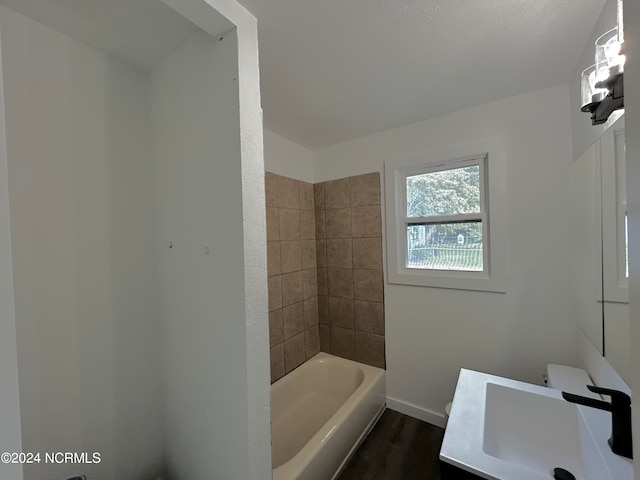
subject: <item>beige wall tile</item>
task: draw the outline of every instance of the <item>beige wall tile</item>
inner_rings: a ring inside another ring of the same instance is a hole
[[[318,277],[317,281],[318,295],[328,295],[328,273],[327,268],[318,268],[317,271]]]
[[[302,250],[300,240],[295,240],[293,241],[280,241],[281,259],[281,273],[288,273],[302,270]]]
[[[382,269],[382,241],[381,237],[376,238],[353,238],[353,267],[363,269]]]
[[[319,327],[320,343],[321,351],[325,352],[330,353],[330,328],[328,325],[320,324]]]
[[[316,210],[315,214],[316,234],[316,239],[322,239],[326,238],[326,210]]]
[[[376,302],[383,302],[384,297],[383,290],[383,281],[382,270],[368,270],[354,269],[353,272],[354,296],[355,299]]]
[[[281,270],[280,242],[277,241],[273,242],[267,242],[267,268],[268,276],[276,275],[282,273]]]
[[[359,237],[377,237],[381,236],[381,214],[380,205],[375,205],[371,206],[352,207],[351,211],[352,215],[352,235],[354,238]]]
[[[355,334],[354,330],[331,326],[330,329],[330,353],[349,359],[355,360],[355,355],[356,351],[355,346]]]
[[[279,175],[277,178],[278,188],[278,206],[281,208],[296,209],[300,208],[298,185],[300,181]]]
[[[303,300],[302,277],[302,272],[298,271],[281,275],[282,279],[282,306],[288,306]],[[269,277],[273,279],[277,277]]]
[[[343,208],[345,209],[327,210],[326,213],[326,238],[350,238],[352,235],[352,231],[351,208]],[[367,236],[373,236],[372,234]]]
[[[314,185],[266,172],[265,177],[267,216],[269,295],[269,315],[272,381],[291,371],[321,349],[337,355],[384,367],[384,324],[380,176],[378,172],[321,183]]]
[[[384,337],[361,332],[356,332],[355,336],[356,340],[356,361],[381,368],[385,368],[385,344]]]
[[[316,239],[316,232],[315,211],[311,210],[300,210],[300,239]]]
[[[282,342],[284,340],[283,327],[283,313],[281,309],[279,309],[269,313],[269,328],[270,346],[272,347],[277,344]]]
[[[318,319],[320,324],[329,324],[328,309],[328,296],[318,296]]]
[[[352,257],[352,239],[326,239],[327,251],[327,266],[337,268],[352,268],[353,264]]]
[[[314,205],[316,210],[325,209],[324,192],[325,183],[318,183],[314,185]]]
[[[319,326],[317,324],[305,330],[305,347],[306,359],[310,358],[317,354],[320,350],[320,345]]]
[[[310,183],[300,181],[298,185],[299,191],[299,206],[301,210],[314,210],[314,186]]]
[[[344,178],[342,179],[329,181],[325,182],[325,209],[334,209],[350,207],[350,182],[349,178]]]
[[[354,293],[353,282],[353,269],[332,268],[328,268],[328,292],[329,296],[344,298],[353,298]]]
[[[285,373],[284,350],[284,344],[280,343],[271,348],[270,350],[271,384],[286,374]]]
[[[291,209],[279,208],[280,232],[280,240],[296,240],[300,239],[300,210],[296,209]]]
[[[305,328],[308,328],[319,323],[318,316],[318,296],[314,296],[304,300],[304,318]]]
[[[280,232],[279,213],[279,209],[274,207],[266,207],[266,216],[267,238],[268,241],[276,241],[280,240]]]
[[[273,311],[282,308],[282,290],[281,275],[276,275],[268,278],[268,297],[269,311]]]
[[[305,349],[305,336],[303,332],[284,341],[284,352],[285,372],[288,373],[301,364],[306,360]]]
[[[327,267],[326,244],[326,240],[317,240],[316,243],[317,267]]]
[[[266,206],[271,207],[278,207],[278,198],[277,179],[277,175],[269,172],[265,172],[265,186]]]
[[[304,317],[304,306],[303,302],[299,302],[282,308],[283,326],[284,341],[291,337],[304,331],[305,326]]]
[[[315,268],[317,265],[316,239],[309,240],[301,240],[302,260],[302,269]]]
[[[354,329],[354,301],[351,299],[347,299],[332,297],[328,297],[329,319],[329,323],[333,326],[337,326],[350,329]]]
[[[314,267],[313,269],[307,269],[302,271],[303,292],[303,296],[305,299],[310,297],[317,296],[318,292],[317,287],[317,271]]]
[[[384,335],[385,330],[384,325],[384,303],[370,302],[355,300],[354,304],[355,324],[355,329],[361,331],[378,335]]]
[[[350,177],[351,185],[351,206],[375,205],[380,204],[380,176],[378,172],[377,172]]]

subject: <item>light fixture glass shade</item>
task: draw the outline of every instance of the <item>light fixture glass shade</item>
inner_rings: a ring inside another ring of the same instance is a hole
[[[624,55],[619,54],[621,45],[618,32],[618,27],[614,28],[605,33],[598,38],[595,43],[596,76],[598,81],[606,80],[612,74],[622,73],[624,67],[625,59]]]
[[[596,65],[592,65],[581,72],[581,96],[582,100],[581,105],[584,106],[594,102],[599,102],[608,94],[608,90],[604,88],[597,88],[596,83],[601,80],[597,75],[596,69]]]
[[[611,115],[621,116],[624,105],[624,93],[623,80],[626,57],[623,53],[624,36],[623,31],[623,0],[617,0],[617,26],[600,36],[595,42],[595,64],[585,69],[581,75],[581,111],[591,113],[591,125],[599,125],[609,121]]]
[[[617,15],[618,39],[621,46],[624,42],[624,32],[623,9],[623,0],[617,0]]]

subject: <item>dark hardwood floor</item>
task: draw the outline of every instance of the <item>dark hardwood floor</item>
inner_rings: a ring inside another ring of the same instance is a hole
[[[391,410],[387,409],[367,438],[355,453],[337,480],[441,480],[438,457],[445,430],[427,423]]]

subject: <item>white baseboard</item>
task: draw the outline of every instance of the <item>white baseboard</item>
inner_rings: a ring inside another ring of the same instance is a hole
[[[445,423],[444,413],[436,412],[417,405],[394,398],[387,396],[387,408],[426,422],[444,429]]]

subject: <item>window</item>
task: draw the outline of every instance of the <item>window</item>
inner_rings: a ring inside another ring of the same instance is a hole
[[[483,231],[486,224],[484,193],[484,169],[485,157],[466,161],[449,163],[439,166],[422,168],[420,173],[407,174],[403,196],[406,206],[404,219],[407,236],[407,252],[405,263],[406,268],[438,270],[467,271],[485,271],[483,240],[486,236]]]
[[[387,207],[387,237],[390,282],[404,284],[478,290],[503,291],[504,251],[500,252],[497,248],[504,240],[502,230],[504,208],[497,199],[504,190],[502,157],[498,143],[494,141],[420,155],[385,163]],[[489,215],[490,196],[496,201],[495,211]]]

